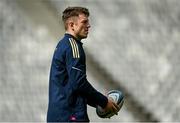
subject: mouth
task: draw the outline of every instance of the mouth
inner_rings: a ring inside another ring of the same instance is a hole
[[[85,29],[85,33],[88,33],[90,31],[86,30]]]

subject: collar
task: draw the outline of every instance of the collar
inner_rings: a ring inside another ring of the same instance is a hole
[[[72,35],[66,32],[64,35],[66,36],[64,37],[73,38],[78,44],[79,42],[82,46],[83,42],[82,44],[81,40],[79,40]]]

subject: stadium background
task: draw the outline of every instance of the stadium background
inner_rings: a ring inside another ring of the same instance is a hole
[[[66,0],[0,0],[0,92],[0,121],[3,122],[7,121],[28,122],[38,121],[43,122],[46,120],[46,115],[48,99],[48,81],[50,64],[53,52],[58,41],[64,32],[62,23],[60,19],[62,11],[68,6],[75,5],[88,7],[91,14],[90,18],[91,26],[89,37],[84,41],[84,45],[87,56],[87,70],[88,80],[93,84],[95,88],[105,94],[112,89],[120,89],[125,93],[126,97],[125,105],[119,113],[119,115],[109,119],[99,119],[95,112],[95,109],[88,107],[89,116],[91,121],[111,122],[114,121],[122,122],[137,121],[157,121],[161,122],[170,121],[180,121],[180,85],[179,81],[180,77],[180,64],[179,66],[180,56],[180,4],[180,0],[100,0],[74,0],[70,1]]]

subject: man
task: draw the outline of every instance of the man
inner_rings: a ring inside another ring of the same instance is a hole
[[[47,117],[47,122],[62,122],[77,121],[90,122],[87,113],[87,103],[91,106],[96,107],[97,105],[101,106],[104,110],[108,110],[115,114],[119,111],[119,107],[115,103],[99,92],[90,84],[86,78],[86,63],[85,55],[82,44],[81,39],[87,38],[88,33],[90,26],[88,16],[89,18],[89,13],[88,9],[81,7],[69,7],[64,10],[63,14],[62,19],[64,23],[66,32],[64,36],[58,44],[55,51],[53,56],[50,74],[49,89],[49,101]]]

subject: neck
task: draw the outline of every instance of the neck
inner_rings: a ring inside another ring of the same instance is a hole
[[[64,33],[69,34],[73,36],[76,37],[74,34],[74,33],[67,31]]]
[[[77,36],[78,35],[75,35],[73,31],[66,31],[66,33],[72,35],[75,39],[80,40]]]

